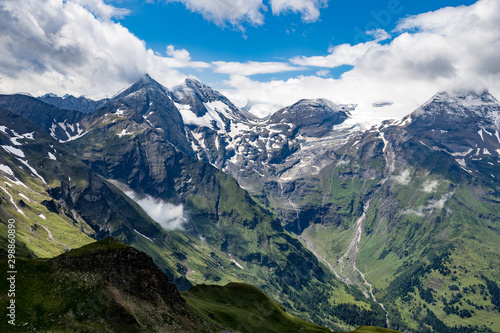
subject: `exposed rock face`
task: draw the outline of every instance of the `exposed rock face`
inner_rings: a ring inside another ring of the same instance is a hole
[[[53,262],[75,272],[99,274],[106,283],[121,291],[156,305],[165,304],[184,313],[185,302],[174,285],[170,281],[168,277],[154,264],[152,258],[143,252],[125,245],[113,238],[106,239],[52,259]]]
[[[283,108],[275,113],[270,117],[270,122],[277,124],[288,124],[293,128],[292,132],[307,137],[324,137],[332,134],[334,126],[342,123],[347,119],[352,108],[348,106],[339,106],[326,99],[313,99],[311,100],[301,100],[291,106]]]
[[[79,137],[85,133],[85,127],[83,121],[85,114],[81,112],[72,110],[63,110],[43,102],[35,98],[23,95],[0,95],[0,106],[10,111],[19,115],[28,120],[49,134],[55,139],[61,142],[66,142]]]
[[[498,170],[498,156],[500,156],[500,103],[490,94],[486,92],[479,94],[471,92],[454,94],[443,92],[436,95],[421,107],[402,121],[409,123],[405,126],[407,133],[405,137],[411,137],[418,139],[420,143],[435,151],[442,151],[453,157],[456,162],[462,169],[475,176],[484,177],[491,180],[496,177],[495,169]],[[483,169],[489,163],[497,168]]]
[[[24,188],[32,182],[38,182],[45,195],[51,197],[41,202],[49,211],[66,217],[76,226],[81,227],[84,232],[98,239],[111,236],[119,236],[130,241],[134,238],[133,230],[137,229],[146,234],[156,229],[151,220],[148,216],[137,211],[137,205],[128,199],[123,193],[92,170],[46,133],[21,117],[6,110],[0,108],[0,122],[4,131],[0,131],[0,143],[5,147],[14,147],[14,150],[0,149],[0,163],[11,170],[10,181],[17,179],[16,184],[24,184]]]
[[[107,102],[108,99],[97,100],[97,101],[81,96],[82,97],[77,97],[70,95],[66,95],[62,97],[52,94],[47,94],[42,96],[38,97],[38,99],[44,102],[55,106],[60,109],[72,110],[76,110],[85,113],[90,113],[96,110],[100,106]]]

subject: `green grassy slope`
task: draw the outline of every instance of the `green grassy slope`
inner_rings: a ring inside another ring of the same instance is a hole
[[[500,216],[498,182],[472,177],[460,168],[451,156],[443,152],[430,150],[421,144],[409,140],[403,145],[390,148],[396,150],[390,155],[376,132],[368,135],[358,147],[345,146],[342,157],[343,162],[333,164],[321,172],[317,188],[325,194],[322,204],[330,202],[342,208],[338,210],[344,223],[335,225],[313,224],[302,233],[300,238],[334,266],[343,254],[353,235],[354,223],[369,202],[363,228],[362,240],[356,262],[357,267],[366,274],[367,280],[373,284],[375,297],[388,308],[391,327],[421,332],[499,332],[500,314],[497,304],[496,290],[500,282],[498,274],[500,270],[500,239],[499,226]]]
[[[206,285],[197,285],[182,294],[187,303],[199,313],[212,320],[234,330],[244,333],[251,332],[330,332],[330,330],[304,321],[287,313],[285,309],[276,302],[272,300],[256,288],[250,285],[238,283],[231,283],[224,286]]]
[[[51,259],[17,259],[16,264],[16,292],[15,297],[16,311],[15,326],[9,325],[5,319],[0,322],[0,331],[5,332],[47,331],[58,332],[213,332],[220,331],[222,327],[203,319],[187,306],[175,287],[168,279],[153,263],[147,255],[113,239],[109,238],[85,246]],[[7,293],[8,288],[5,272],[1,271],[0,293],[0,305],[5,309],[9,300]],[[2,256],[2,263],[6,259]]]

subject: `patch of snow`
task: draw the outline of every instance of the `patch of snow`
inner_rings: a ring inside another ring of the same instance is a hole
[[[404,127],[405,126],[409,125],[412,121],[411,116],[408,116],[399,121],[400,122],[396,124]]]
[[[6,130],[9,129],[7,127],[2,125],[1,127],[0,125],[0,131],[4,133],[5,134],[7,134]]]
[[[29,198],[25,195],[22,193],[18,193],[19,195],[20,196],[27,200],[29,202],[31,202]]]
[[[50,152],[48,152],[49,159],[53,160],[57,160],[57,159],[54,154],[53,154]]]
[[[51,231],[50,231],[48,227],[47,227],[42,224],[40,224],[46,231],[49,237],[49,239],[55,242],[57,241],[53,238],[53,235]]]
[[[264,174],[259,173],[256,169],[253,168],[252,170],[256,173],[261,177],[264,177]]]
[[[21,135],[26,139],[35,140],[34,137],[34,132],[32,132],[23,134]]]
[[[50,131],[50,135],[55,139],[57,139],[56,134],[55,136],[55,131],[57,127],[57,125],[55,121],[55,118],[54,121],[51,126]]]
[[[118,116],[124,116],[125,109],[118,108],[115,112],[114,114]]]
[[[38,173],[34,168],[29,165],[28,161],[24,161],[24,160],[18,158],[19,162],[20,161],[29,168],[32,173],[36,176],[43,181],[43,183],[47,184],[43,177],[39,174]]]
[[[7,186],[12,187],[14,183],[15,184],[19,186],[21,186],[25,188],[28,188],[25,184],[16,178],[17,177],[11,176],[15,179],[13,180],[8,177],[6,177],[9,181],[13,183],[13,184],[8,183],[10,182],[5,182]]]
[[[215,146],[217,151],[219,151],[220,146],[219,142],[219,138],[218,135],[215,139]]]
[[[191,146],[193,151],[196,152],[199,150],[198,146],[195,145],[197,144],[193,143],[195,142],[190,140]]]
[[[69,135],[67,140],[61,140],[58,142],[63,143],[75,140],[80,138],[87,134],[89,132],[86,132],[82,134],[78,134],[73,136]]]
[[[199,147],[206,150],[206,148],[203,137],[203,133],[198,133],[192,132],[193,137],[194,137],[197,142]]]
[[[281,145],[277,144],[279,143],[273,142],[271,148],[273,149],[277,149],[281,148]],[[325,145],[327,144],[322,144]]]
[[[466,163],[464,159],[455,159],[458,164],[465,168],[466,167]]]
[[[126,135],[132,135],[135,133],[131,132],[127,132],[125,128],[121,130],[121,132],[116,135],[120,138],[121,138]]]
[[[432,148],[427,145],[420,140],[419,141],[420,143],[426,147],[432,150]]]
[[[34,136],[33,138],[34,132],[27,133],[19,135],[19,134],[12,130],[11,131],[13,135],[15,136],[10,138],[11,142],[15,145],[23,145],[16,140],[23,139],[27,139],[34,140]]]
[[[256,148],[260,148],[259,141],[257,140],[253,141],[246,142],[251,146]]]
[[[471,153],[474,149],[472,148],[470,149],[465,152],[449,153],[450,155],[455,156],[465,156]]]
[[[23,151],[17,148],[11,146],[3,145],[1,147],[8,152],[13,154],[22,158],[26,157],[25,156]]]
[[[236,261],[230,253],[228,253],[228,255],[230,259],[235,265],[241,269],[245,270],[244,269],[244,267]]]
[[[14,173],[11,168],[6,165],[2,164],[0,164],[0,171],[2,171],[6,173],[11,176],[14,176]]]
[[[384,134],[385,133],[380,132],[379,135],[382,140],[384,144],[383,152],[385,153],[387,147],[388,141],[385,139]]]
[[[482,130],[489,135],[492,136],[495,134],[491,133],[485,129],[483,127]]]
[[[154,241],[150,238],[141,233],[135,229],[134,228],[134,232],[135,232],[141,236],[145,238],[154,243]]]
[[[191,109],[191,105],[184,104],[174,103],[177,108],[181,114],[184,124],[189,125],[194,125],[211,128],[213,127],[212,123],[214,120],[220,130],[224,129],[224,124],[218,113],[214,109],[210,107],[210,103],[204,103],[204,104],[208,112],[202,117],[198,117]]]
[[[39,214],[38,216],[44,220],[46,220],[46,216],[45,218],[44,214]]]
[[[232,110],[224,103],[220,101],[214,101],[212,102],[204,103],[205,108],[210,112],[210,110],[223,114],[226,118],[234,118],[230,111]]]
[[[70,134],[67,129],[66,126],[72,130],[72,132],[76,132],[74,130],[74,126],[69,124],[66,124],[66,120],[62,123],[58,123],[58,124],[64,131],[67,137],[67,140],[59,140],[60,143],[63,143],[75,140],[85,135],[88,132],[82,133],[83,131],[80,127],[78,122],[77,124],[77,134],[73,135]],[[53,131],[51,126],[51,134],[55,139],[55,135],[52,135]]]
[[[478,132],[478,133],[480,136],[483,142],[484,140],[483,133],[483,129],[480,129]]]
[[[71,137],[71,133],[70,135],[68,131],[67,132],[66,124],[66,120],[63,120],[65,121],[61,123],[60,121],[58,124],[62,129],[63,129],[65,133],[68,138]]]
[[[493,155],[487,150],[489,149],[485,148],[483,150],[483,154],[489,155]]]
[[[153,124],[147,119],[148,115],[144,115],[142,116],[151,127],[153,127]]]
[[[13,205],[16,210],[17,211],[23,215],[26,216],[22,210],[18,207],[14,201],[12,196],[4,187],[0,186],[0,188],[4,190],[5,193],[9,196],[10,200],[10,201]]]

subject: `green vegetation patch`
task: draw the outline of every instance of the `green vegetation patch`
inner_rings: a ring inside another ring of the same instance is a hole
[[[245,333],[256,332],[331,332],[330,330],[302,320],[286,312],[284,308],[276,302],[268,297],[258,289],[250,285],[239,283],[230,283],[224,286],[204,285],[197,285],[182,295],[190,306],[206,317],[213,320],[218,323],[227,327]]]

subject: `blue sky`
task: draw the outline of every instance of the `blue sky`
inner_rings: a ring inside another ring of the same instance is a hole
[[[167,87],[182,84],[187,77],[194,77],[222,92],[238,106],[243,107],[260,116],[268,115],[303,98],[326,98],[336,103],[357,105],[353,115],[368,122],[403,117],[439,91],[488,90],[500,98],[500,0],[437,0],[433,1],[393,0],[113,0],[0,0],[0,93],[28,93],[37,96],[47,93],[82,95],[95,99],[112,96],[147,73]]]
[[[389,32],[393,30],[401,18],[436,10],[448,6],[470,5],[476,2],[471,0],[359,0],[355,1],[339,0],[329,1],[326,7],[320,9],[320,17],[312,22],[304,22],[301,13],[288,12],[275,16],[269,8],[264,14],[264,24],[256,25],[246,21],[236,25],[226,21],[222,25],[206,19],[198,12],[187,9],[183,3],[159,1],[148,2],[134,0],[115,3],[130,10],[129,14],[117,20],[140,39],[145,41],[148,48],[160,53],[165,53],[166,45],[173,45],[178,49],[188,49],[193,60],[208,62],[220,60],[242,62],[250,61],[263,62],[287,60],[296,56],[309,56],[327,54],[329,47],[342,44],[354,44],[372,39],[365,31],[383,29]],[[184,70],[185,73],[195,75],[205,82],[217,88],[223,88],[222,81],[225,77],[208,70]],[[275,78],[285,79],[301,74],[308,75],[317,72],[317,67],[300,71],[255,75],[254,79],[261,81]],[[329,69],[329,76],[336,78],[351,66],[343,66],[339,68]],[[265,0],[264,4],[269,5]]]

